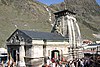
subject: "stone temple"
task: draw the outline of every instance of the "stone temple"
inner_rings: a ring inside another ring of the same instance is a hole
[[[49,57],[50,59],[54,58],[58,60],[62,60],[62,58],[65,58],[67,61],[70,57],[70,59],[82,57],[82,56],[79,55],[79,50],[78,50],[80,46],[81,42],[81,37],[79,27],[77,23],[76,24],[75,14],[77,14],[68,10],[62,10],[64,11],[60,11],[53,14],[55,14],[55,21],[52,28],[51,32],[41,32],[35,31],[21,30],[17,29],[17,30],[13,32],[7,40],[7,43],[6,43],[8,51],[9,58],[10,59],[8,60],[13,59],[15,63],[18,67],[24,66],[29,67],[42,67],[40,66],[46,62],[46,58]]]

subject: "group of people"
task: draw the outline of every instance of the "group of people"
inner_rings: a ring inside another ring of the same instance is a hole
[[[13,60],[9,60],[5,62],[5,61],[2,60],[1,64],[0,62],[0,67],[14,67],[15,63]]]
[[[59,62],[59,59],[54,58],[50,59],[49,57],[47,58],[45,64],[41,67],[62,67],[62,64],[60,60]]]
[[[87,57],[83,57],[85,58],[76,58],[73,60],[68,60],[70,61],[64,60],[60,60],[62,61],[52,58],[51,61],[48,57],[46,64],[45,63],[42,67],[100,67],[100,63],[99,66],[97,66],[97,65],[93,59],[94,58]]]
[[[74,60],[67,61],[69,62],[66,64],[66,67],[90,67],[90,60],[88,59],[80,58],[82,59],[77,58]]]

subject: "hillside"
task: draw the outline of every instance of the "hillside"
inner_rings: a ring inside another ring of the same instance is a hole
[[[0,45],[3,46],[5,45],[5,41],[10,35],[13,31],[15,31],[16,28],[21,29],[31,30],[42,31],[50,31],[51,29],[51,25],[49,20],[49,16],[47,15],[49,15],[47,9],[46,11],[47,6],[39,2],[31,0],[0,0]],[[49,6],[48,9],[50,9]]]
[[[96,33],[100,33],[100,7],[96,2],[95,0],[80,0],[82,1],[78,0],[65,0],[65,3],[56,4],[54,5],[48,6],[39,2],[35,0],[0,0],[0,43],[1,47],[4,47],[5,45],[5,41],[14,30],[18,28],[19,29],[33,30],[40,31],[50,31],[51,29],[51,22],[54,22],[52,21],[50,21],[50,13],[51,11],[51,15],[53,19],[54,20],[53,12],[57,11],[62,10],[65,8],[65,4],[67,9],[73,11],[77,13],[77,16],[76,17],[78,22],[81,29],[81,31],[83,39],[97,40],[95,39],[97,38],[94,38],[92,34]]]
[[[95,0],[65,0],[65,3],[55,4],[57,5],[51,5],[50,7],[56,10],[61,10],[65,8],[74,12],[78,14],[76,15],[77,21],[80,27],[83,40],[84,39],[88,39],[93,41],[97,40],[99,40],[92,35],[95,33],[100,33],[100,7],[96,2]],[[66,4],[66,8],[65,6]]]

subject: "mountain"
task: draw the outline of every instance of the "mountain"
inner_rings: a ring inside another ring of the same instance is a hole
[[[94,34],[100,33],[100,25],[99,27],[100,23],[100,7],[96,2],[96,0],[65,0],[65,4],[64,2],[59,4],[49,6],[52,8],[57,10],[61,10],[65,8],[78,14],[76,14],[77,21],[79,25],[81,32],[83,40],[84,39],[88,39],[93,41],[98,40],[100,40],[100,39],[95,38],[93,35]]]
[[[65,9],[65,5],[66,5],[66,9],[73,11],[77,13],[76,17],[77,19],[77,21],[81,29],[81,31],[83,39],[97,40],[96,39],[92,34],[97,33],[99,33],[100,31],[100,19],[99,21],[100,17],[100,7],[96,2],[95,0],[65,0],[65,4],[64,2],[57,4],[56,4],[49,6],[46,5],[37,1],[38,0],[0,0],[0,43],[1,47],[4,47],[5,45],[5,41],[10,35],[13,31],[18,28],[19,29],[31,30],[40,31],[45,31],[50,32],[51,28],[51,25],[53,21],[49,20],[51,19],[54,20],[54,17],[53,12],[54,12]]]
[[[47,10],[47,9],[53,11],[54,11],[54,10],[50,8],[46,5],[34,0],[0,0],[0,44],[1,46],[5,46],[5,41],[10,35],[13,31],[18,28],[19,29],[33,30],[38,31],[50,31],[51,29],[51,24],[49,20],[49,14]]]

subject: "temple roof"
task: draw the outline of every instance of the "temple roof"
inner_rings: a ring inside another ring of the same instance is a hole
[[[57,33],[43,32],[34,31],[22,30],[17,29],[11,36],[10,34],[10,37],[6,40],[9,41],[11,37],[15,34],[16,34],[17,31],[19,35],[20,34],[24,37],[28,37],[32,39],[33,40],[63,40],[68,39],[62,36],[62,35]],[[23,33],[23,34],[22,35],[22,33]]]
[[[68,10],[64,10],[56,12],[53,14],[58,15],[64,13],[69,13],[74,15],[77,14],[73,12]]]
[[[40,39],[53,40],[64,40],[65,39],[62,35],[54,33],[47,32],[43,32],[33,31],[21,30],[23,32],[27,35],[33,39]]]

